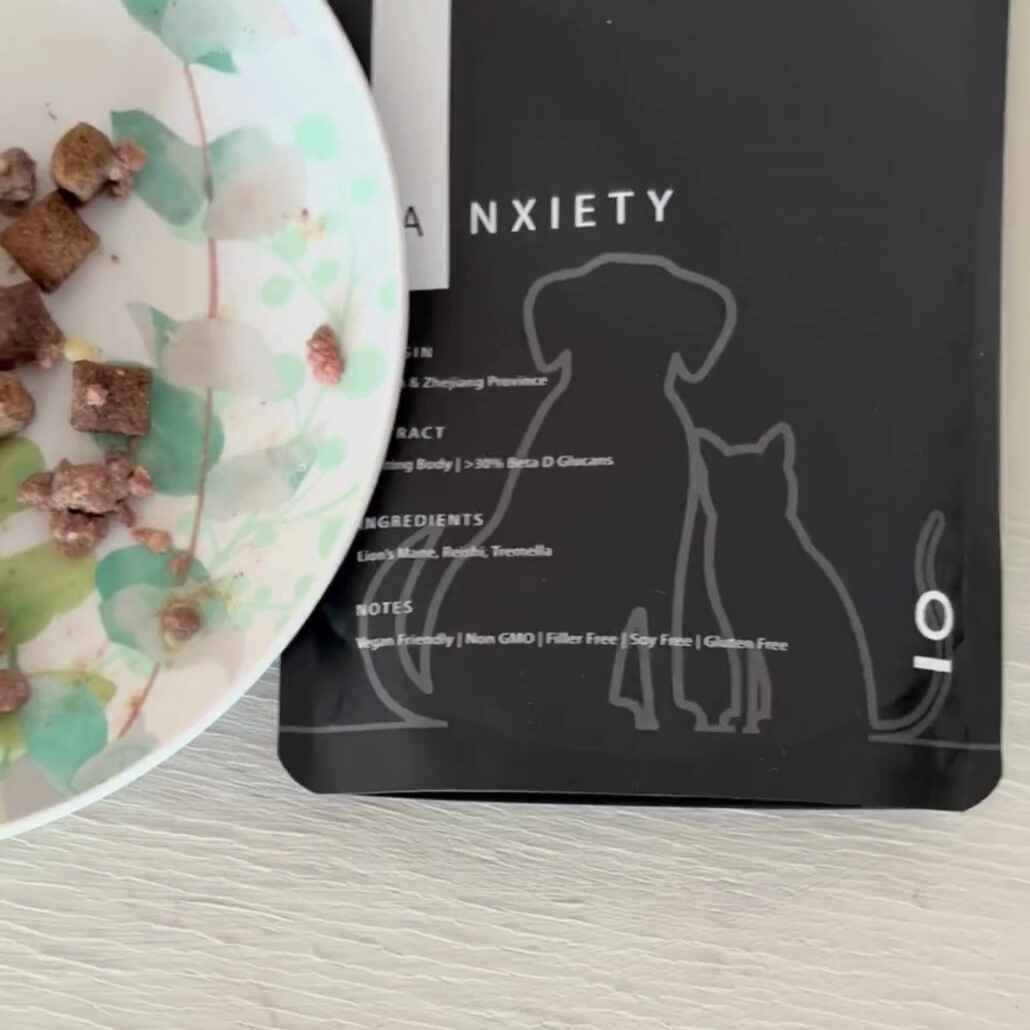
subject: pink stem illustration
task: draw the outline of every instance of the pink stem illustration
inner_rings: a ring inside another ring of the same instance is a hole
[[[213,418],[213,391],[208,387],[205,397],[205,406],[203,440],[197,494],[197,502],[189,545],[182,559],[179,575],[180,583],[184,583],[197,550],[204,509],[210,452],[211,431]],[[214,183],[209,140],[204,114],[194,73],[190,65],[186,63],[184,67],[200,140],[204,169],[204,188],[209,205],[214,199]],[[219,316],[220,272],[217,240],[208,238],[209,269],[209,289],[208,318],[215,319]]]
[[[185,583],[197,551],[204,510],[210,455],[211,434],[213,419],[213,389],[206,389],[203,436],[196,505],[188,548],[176,558],[177,579],[180,585]],[[196,79],[191,65],[187,63],[184,68],[200,141],[204,171],[204,191],[209,204],[214,200],[214,181],[208,133]],[[220,306],[220,272],[217,240],[208,238],[209,287],[208,294],[208,318],[218,318]],[[118,734],[118,739],[124,738],[136,723],[159,677],[162,665],[155,663],[143,690],[131,704],[127,720]]]

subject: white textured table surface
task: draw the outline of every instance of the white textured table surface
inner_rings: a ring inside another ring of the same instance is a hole
[[[61,824],[0,845],[0,1023],[11,1030],[293,1028],[480,1030],[484,1028],[619,1028],[623,1030],[1014,1028],[1030,1025],[1030,708],[1025,674],[1017,673],[1009,724],[1009,779],[989,803],[968,816],[480,806],[312,798],[290,782],[274,761],[275,688],[266,681],[192,747],[136,785]]]
[[[351,1028],[362,1030],[465,1030],[543,1028],[646,1030],[1026,1029],[1030,1023],[1030,417],[1024,409],[1030,374],[1030,291],[1018,282],[1030,259],[1030,5],[1017,0],[1008,216],[1006,534],[1008,692],[1005,782],[988,802],[967,816],[499,806],[325,799],[308,796],[289,780],[275,759],[276,689],[271,676],[188,750],[122,793],[45,830],[0,845],[0,1026],[7,1030],[181,1030]]]

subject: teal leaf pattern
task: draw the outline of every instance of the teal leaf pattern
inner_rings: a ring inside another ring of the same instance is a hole
[[[21,508],[16,497],[20,486],[27,477],[41,471],[45,466],[42,454],[36,444],[24,437],[4,439],[0,444],[0,523]]]
[[[198,0],[121,0],[127,11],[142,25],[157,36],[174,54],[187,63],[200,63],[222,72],[234,72],[236,68],[230,54],[257,52],[278,40],[288,37],[293,31],[289,19],[277,0]]]
[[[133,303],[128,306],[128,312],[142,339],[153,362],[159,366],[165,350],[179,327],[179,323],[157,309],[141,303]]]
[[[176,585],[177,580],[169,565],[168,556],[157,555],[141,545],[114,551],[105,557],[96,570],[96,587],[102,600],[107,600],[119,591],[131,586],[142,584],[169,589]],[[206,582],[210,578],[202,563],[194,559],[187,575],[188,582]]]
[[[230,54],[224,51],[216,51],[197,59],[197,63],[217,71],[227,74],[238,74],[239,70],[235,62]]]
[[[266,281],[261,291],[262,299],[267,306],[275,308],[281,307],[289,302],[295,291],[295,281],[284,276],[274,276]]]
[[[147,731],[141,719],[134,726],[128,735],[111,743],[105,750],[86,761],[78,770],[71,781],[72,788],[78,792],[88,790],[100,785],[128,769],[151,753],[158,743],[157,739]]]
[[[256,239],[274,235],[299,216],[305,205],[307,189],[306,170],[302,155],[295,148],[276,144],[263,129],[248,128],[232,132],[214,141],[210,149],[214,197],[206,218],[205,229],[212,238],[224,240]]]
[[[206,201],[204,190],[204,161],[201,149],[184,141],[157,119],[142,110],[113,111],[111,115],[112,131],[116,138],[132,137],[148,154],[147,166],[136,176],[136,192],[157,215],[173,226],[182,227],[191,223],[205,209]]]
[[[268,512],[282,507],[292,498],[314,464],[318,454],[318,448],[310,438],[302,436],[284,444],[228,459],[211,472],[208,484],[207,509],[209,516],[217,520],[231,520],[241,515]]]
[[[249,239],[269,236],[283,229],[304,208],[306,195],[306,172],[302,157],[294,147],[279,145],[262,129],[250,128],[235,130],[211,142],[210,157],[214,199],[209,205],[205,189],[205,163],[202,148],[186,141],[153,116],[142,110],[124,110],[111,113],[112,132],[116,138],[131,137],[148,152],[148,164],[136,177],[136,193],[167,224],[183,232],[200,230],[216,239]]]
[[[159,33],[162,21],[170,0],[121,0],[129,13],[148,30],[154,33]]]
[[[80,679],[43,674],[31,678],[32,690],[29,700],[19,714],[27,752],[56,788],[63,791],[70,790],[73,778],[84,763],[102,751],[108,740],[108,725],[102,702],[89,684]]]
[[[341,517],[333,516],[323,520],[320,528],[318,548],[319,556],[323,558],[329,558],[343,529],[344,521]]]
[[[113,552],[103,560],[97,570],[96,581],[101,600],[100,616],[110,640],[159,662],[169,658],[160,630],[160,612],[173,599],[190,599],[200,604],[205,616],[205,633],[217,629],[225,620],[226,607],[223,599],[210,586],[210,574],[200,561],[193,560],[182,583],[173,571],[167,555],[156,555],[143,547],[130,547]]]
[[[196,494],[204,461],[205,401],[193,391],[177,387],[156,375],[153,383],[150,432],[142,441],[137,454],[139,462],[151,471],[155,489],[160,493],[172,496],[190,496]],[[217,463],[224,451],[226,440],[224,428],[218,414],[212,411],[207,460],[208,469]],[[125,445],[121,438],[104,436],[102,440],[114,447]]]
[[[305,156],[315,161],[327,161],[339,156],[341,145],[335,120],[326,114],[316,113],[301,119],[296,128],[296,141]]]
[[[307,376],[307,367],[303,361],[294,355],[276,355],[274,359],[275,368],[281,385],[280,399],[292,397],[302,389]]]
[[[218,52],[236,54],[257,53],[274,43],[293,34],[293,28],[281,4],[276,0],[218,0],[217,4],[209,0],[175,0],[166,8],[159,31],[164,44],[185,62],[196,62],[203,56]]]

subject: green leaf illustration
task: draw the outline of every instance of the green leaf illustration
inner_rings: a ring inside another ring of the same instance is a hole
[[[134,765],[152,752],[158,743],[157,739],[144,728],[142,720],[138,720],[127,736],[113,742],[101,752],[82,765],[73,778],[71,786],[74,791],[81,792],[102,784]]]
[[[159,613],[175,593],[208,583],[211,579],[204,566],[197,559],[192,562],[185,583],[181,587],[166,555],[155,555],[146,548],[139,546],[113,551],[97,566],[96,583],[101,598],[100,615],[109,640],[159,660],[164,656],[158,625]]]
[[[95,563],[91,558],[70,559],[62,555],[53,543],[47,543],[0,560],[0,594],[7,617],[9,638],[12,644],[21,645],[33,639],[45,630],[54,618],[78,607],[93,590]]]
[[[56,788],[63,790],[70,789],[72,779],[81,766],[105,747],[108,737],[108,727],[102,704],[87,683],[56,680],[49,675],[32,676],[32,692],[28,702],[19,714],[28,753]]]
[[[161,39],[167,47],[183,61],[202,64],[221,72],[232,73],[237,71],[231,53],[258,52],[276,40],[292,35],[292,27],[281,5],[275,0],[191,0],[121,0],[127,11],[142,25]]]
[[[318,452],[317,446],[309,437],[301,436],[285,444],[228,459],[210,473],[207,490],[207,511],[211,518],[222,520],[229,520],[245,514],[271,511],[281,507],[292,498],[315,462]]]
[[[101,676],[83,671],[73,670],[35,673],[31,678],[33,684],[42,679],[51,684],[72,688],[81,686],[89,690],[96,698],[101,705],[105,706],[113,699],[117,692],[117,687],[113,682]]]
[[[223,186],[255,164],[265,159],[275,151],[277,145],[265,129],[258,127],[245,127],[230,132],[213,141],[210,148],[210,157],[213,179],[216,187]]]
[[[239,70],[231,55],[224,51],[216,51],[197,59],[197,63],[204,65],[214,70],[227,74],[238,74]]]
[[[333,550],[344,525],[344,518],[334,516],[323,520],[320,529],[318,551],[320,557],[327,558]]]
[[[171,341],[176,331],[179,327],[179,323],[155,308],[141,303],[130,303],[127,307],[128,313],[139,332],[146,348],[154,363],[159,364],[165,349]]]
[[[214,200],[208,204],[205,163],[202,148],[184,140],[157,119],[143,110],[124,110],[111,113],[112,131],[116,137],[133,137],[148,153],[148,164],[136,177],[137,193],[156,214],[189,239],[206,234],[219,239],[252,239],[277,233],[302,211],[306,197],[306,172],[302,157],[295,148],[278,144],[261,128],[246,128],[233,131],[213,141],[209,150]]]
[[[317,460],[318,467],[325,471],[331,471],[339,467],[346,460],[347,450],[345,441],[340,437],[331,437],[324,441],[319,450]]]
[[[277,399],[282,399],[292,397],[302,389],[307,379],[307,367],[304,361],[294,355],[277,355],[274,360],[275,369],[280,381],[281,391]]]
[[[45,465],[40,449],[31,441],[25,438],[19,437],[0,441],[0,523],[21,508],[17,500],[17,492],[24,479],[44,469]]]
[[[361,399],[371,396],[385,382],[389,368],[385,355],[379,348],[365,345],[356,348],[348,354],[345,372],[339,388],[349,399]]]
[[[151,471],[156,491],[174,496],[189,496],[196,493],[200,479],[204,448],[205,400],[192,391],[176,387],[156,375],[153,384],[150,433],[144,438],[138,452],[138,461]],[[207,464],[209,469],[219,461],[225,446],[225,432],[218,415],[212,412]]]
[[[289,225],[269,242],[272,251],[283,260],[292,265],[302,261],[308,249],[308,241],[297,225]]]
[[[281,307],[288,303],[295,292],[295,281],[284,276],[275,276],[266,281],[261,290],[261,298],[267,306],[274,308]]]
[[[166,10],[171,0],[123,0],[124,5],[129,13],[146,28],[151,32],[158,33]]]
[[[142,110],[113,111],[111,115],[112,131],[116,138],[131,137],[148,153],[147,166],[136,177],[136,191],[152,210],[172,226],[182,227],[192,222],[206,206],[204,161],[201,149],[184,141],[157,119]]]
[[[339,261],[329,258],[321,261],[316,267],[312,275],[312,281],[317,289],[322,290],[328,289],[336,280],[339,276],[341,271],[341,265]]]
[[[214,195],[206,220],[206,231],[216,239],[231,240],[260,238],[279,232],[304,208],[306,200],[306,170],[301,153],[291,146],[278,145],[262,128],[248,127],[228,133],[211,143],[210,156]]]
[[[272,354],[262,333],[252,326],[229,318],[197,319],[181,324],[172,323],[154,309],[145,309],[134,317],[154,358],[164,382],[173,387],[202,391],[209,388],[237,395],[273,400],[281,399],[285,391],[276,356]]]
[[[0,714],[0,779],[4,776],[12,764],[24,756],[27,749],[21,723],[20,713]]]
[[[143,546],[135,546],[115,551],[106,556],[97,567],[95,576],[96,586],[102,600],[107,600],[120,591],[132,586],[146,585],[170,590],[178,581],[170,568],[168,556],[155,554]],[[207,582],[210,578],[202,563],[194,558],[187,578],[189,582],[200,583]]]
[[[305,155],[312,160],[327,161],[339,156],[341,145],[336,122],[330,115],[315,113],[305,117],[296,125],[295,134],[297,144]]]

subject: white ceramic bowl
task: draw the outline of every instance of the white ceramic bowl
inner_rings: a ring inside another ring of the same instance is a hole
[[[155,370],[153,429],[138,453],[153,473],[158,493],[139,511],[144,524],[172,531],[178,552],[194,556],[184,583],[164,556],[152,555],[118,527],[93,559],[71,561],[55,552],[42,514],[18,509],[13,497],[23,476],[64,459],[92,461],[111,443],[69,429],[70,366],[24,375],[41,411],[25,436],[0,443],[0,606],[9,617],[13,646],[8,656],[32,680],[32,698],[19,713],[0,717],[0,835],[16,833],[76,809],[127,783],[175,752],[228,708],[271,663],[308,615],[342,560],[370,498],[392,427],[404,358],[407,299],[395,182],[362,70],[323,0],[6,0],[0,9],[3,147],[23,146],[40,161],[41,191],[49,189],[49,155],[62,132],[82,120],[141,143],[151,157],[131,199],[97,199],[82,214],[101,236],[102,247],[47,304],[69,338],[68,355],[144,363]],[[157,613],[172,596],[200,597],[207,615],[205,631],[183,649],[169,653],[156,630]],[[317,383],[306,363],[306,341],[323,322],[333,324],[344,342],[346,372],[337,387]],[[5,285],[23,278],[4,261]]]

